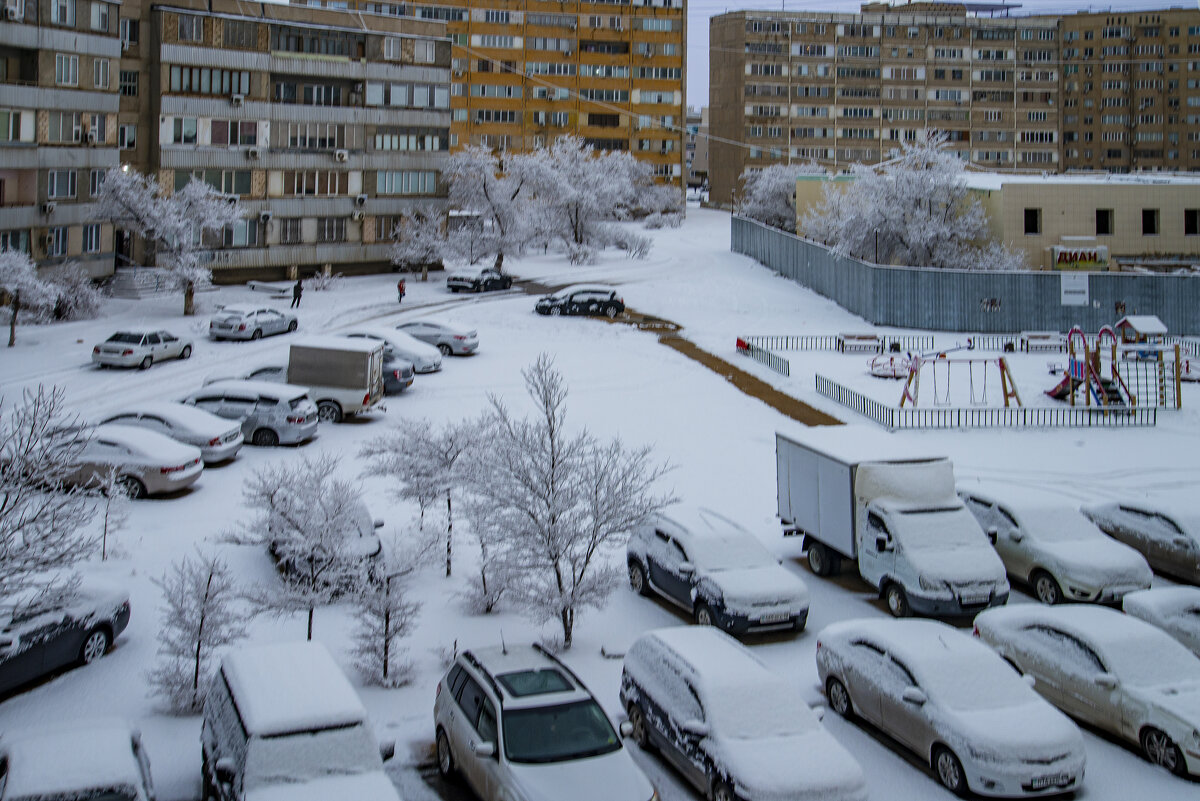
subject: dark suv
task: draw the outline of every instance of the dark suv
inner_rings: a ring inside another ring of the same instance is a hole
[[[477,292],[509,289],[512,285],[512,278],[494,269],[485,269],[477,274],[465,273],[455,273],[447,276],[447,287],[454,293],[461,291]]]
[[[540,298],[535,307],[536,312],[543,315],[603,315],[611,319],[625,312],[625,305],[622,298],[611,287],[595,286],[576,286],[561,290],[554,294]]]

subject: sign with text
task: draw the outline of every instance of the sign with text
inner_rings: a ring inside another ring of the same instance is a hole
[[[1090,304],[1089,275],[1085,273],[1078,274],[1064,274],[1060,275],[1061,287],[1061,306],[1086,306]]]
[[[1109,255],[1107,246],[1092,245],[1083,247],[1077,246],[1056,246],[1052,247],[1053,267],[1058,270],[1086,270],[1107,269]]]

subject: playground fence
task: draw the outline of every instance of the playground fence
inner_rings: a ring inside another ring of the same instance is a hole
[[[891,430],[908,429],[1016,428],[1140,427],[1156,426],[1158,409],[1151,407],[1109,410],[1081,406],[984,408],[902,408],[886,405],[817,373],[815,380],[817,393]]]
[[[743,337],[738,340],[739,349],[755,360],[763,364],[774,371],[786,377],[790,376],[790,362],[786,358],[779,356],[766,348],[754,342],[748,337]]]

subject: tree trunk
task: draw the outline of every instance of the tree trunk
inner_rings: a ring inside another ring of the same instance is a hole
[[[308,608],[307,619],[307,640],[310,641],[312,640],[313,627],[315,608],[311,606]]]
[[[17,322],[17,318],[20,308],[20,296],[19,290],[14,293],[10,302],[11,308],[11,314],[8,347],[12,348],[15,344],[15,331]]]
[[[496,255],[494,262],[494,269],[498,272],[502,272],[504,257],[504,253],[499,251]]]
[[[565,651],[571,648],[573,639],[573,617],[572,610],[564,607],[560,612],[560,616],[564,634],[563,647]]]
[[[202,605],[200,619],[196,639],[196,645],[194,655],[194,666],[192,692],[193,704],[198,699],[198,692],[202,654],[202,648],[208,601],[211,590],[211,586],[214,576],[211,568],[206,583],[206,589]]]
[[[428,262],[422,264],[422,282],[427,282],[429,273]]]
[[[445,573],[446,577],[450,577],[452,570],[452,540],[453,530],[452,507],[452,501],[450,493],[447,493],[446,498],[448,522],[447,522],[446,545],[446,554]]]
[[[195,315],[194,302],[195,285],[193,281],[188,281],[185,286],[184,295],[184,316],[191,316]]]

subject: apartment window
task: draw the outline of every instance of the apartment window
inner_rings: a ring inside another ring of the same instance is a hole
[[[102,169],[91,169],[89,175],[89,196],[93,198],[97,197],[100,192],[106,175],[106,171]]]
[[[138,94],[138,81],[139,73],[134,70],[119,70],[119,93],[123,96],[136,97]]]
[[[140,22],[138,19],[122,18],[119,21],[119,36],[122,43],[122,48],[127,50],[130,46],[139,43]]]
[[[89,142],[105,144],[107,140],[106,122],[108,118],[103,114],[89,114],[85,120],[85,127],[86,137]]]
[[[29,234],[28,230],[10,230],[8,231],[0,231],[0,252],[9,251],[29,253]]]
[[[436,44],[432,41],[418,40],[414,42],[414,55],[413,59],[415,64],[431,64],[436,62]]]
[[[169,72],[170,92],[216,95],[248,94],[250,86],[250,72],[211,68],[171,66]],[[294,93],[290,100],[278,97],[280,84],[276,84],[277,101],[281,99],[285,102],[295,102]],[[296,84],[289,84],[294,90]]]
[[[1096,227],[1096,235],[1114,235],[1114,210],[1110,209],[1097,209],[1095,213]]]
[[[120,149],[133,149],[136,145],[136,125],[132,124],[119,125],[118,132],[118,145]]]
[[[49,112],[48,119],[48,141],[52,143],[77,143],[81,141],[82,135],[82,115],[78,113],[66,112]]]
[[[1142,232],[1143,236],[1157,235],[1160,233],[1159,222],[1159,209],[1142,209]]]
[[[180,191],[194,179],[203,181],[217,191],[229,195],[249,195],[251,187],[251,170],[197,170],[193,171],[177,170],[174,177],[174,191]]]
[[[58,25],[75,26],[75,0],[52,0],[51,5],[51,22]]]
[[[93,0],[91,7],[91,29],[96,31],[107,32],[109,29],[110,17],[110,4]]]
[[[98,89],[105,89],[109,88],[110,82],[110,63],[108,59],[104,59],[96,58],[93,63],[93,79],[94,87]]]
[[[1184,234],[1187,236],[1196,236],[1200,235],[1200,209],[1184,209]]]
[[[210,130],[210,143],[215,146],[252,146],[257,144],[257,134],[258,124],[254,121],[212,120]]]
[[[197,15],[183,14],[178,15],[178,39],[182,42],[202,43],[203,39],[203,18]]]
[[[83,233],[83,240],[82,253],[99,253],[101,246],[101,224],[85,224],[82,229]]]
[[[59,257],[67,255],[68,232],[68,228],[64,226],[50,228],[48,233],[47,252],[47,256],[52,257]]]
[[[345,218],[337,217],[326,217],[317,219],[317,243],[333,243],[346,241]]]
[[[78,71],[79,59],[78,55],[72,55],[60,53],[56,53],[55,58],[55,82],[57,85],[78,86]]]
[[[377,177],[376,193],[380,195],[427,195],[432,194],[436,191],[437,179],[437,173],[432,171],[378,171]]]
[[[222,234],[222,246],[229,248],[254,247],[258,245],[259,224],[257,220],[249,219],[240,219],[231,225],[224,227]]]
[[[175,118],[173,122],[173,137],[172,142],[176,144],[196,144],[197,140],[197,118]]]
[[[284,173],[284,180],[285,192],[299,196],[328,196],[343,195],[347,193],[348,179],[348,173],[322,170],[311,170],[309,171],[289,171]]]
[[[301,226],[302,218],[285,218],[278,221],[280,237],[280,244],[298,244],[302,242]]]
[[[225,47],[246,48],[257,48],[257,23],[247,21],[226,19],[223,25],[223,43]]]
[[[47,174],[48,178],[47,195],[49,199],[75,198],[77,189],[76,182],[76,172],[72,170],[50,170]]]
[[[1024,233],[1027,235],[1040,235],[1042,231],[1042,217],[1040,208],[1026,208],[1024,211]]]

